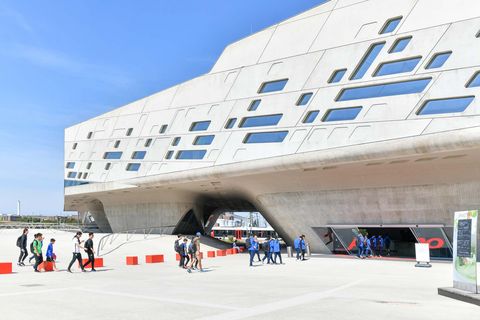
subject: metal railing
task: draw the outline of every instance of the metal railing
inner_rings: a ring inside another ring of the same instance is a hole
[[[126,230],[114,233],[108,234],[102,237],[98,243],[97,252],[97,256],[101,257],[111,253],[127,243],[131,243],[148,240],[154,239],[162,237],[166,235],[171,235],[171,233],[176,226],[160,226],[162,227],[157,227],[139,228]],[[135,235],[143,235],[142,239],[133,240]]]
[[[0,229],[22,229],[26,228],[33,229],[55,229],[63,231],[77,231],[81,229],[78,225],[62,223],[53,223],[31,222],[3,222],[5,223],[0,222]]]

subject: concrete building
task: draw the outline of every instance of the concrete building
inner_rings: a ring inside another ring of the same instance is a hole
[[[473,0],[333,0],[227,46],[209,73],[66,129],[65,134],[65,209],[91,213],[104,231],[118,231],[149,227],[185,233],[203,230],[207,233],[220,213],[227,211],[259,211],[285,240],[290,241],[298,234],[305,234],[315,252],[332,252],[328,239],[333,235],[347,251],[351,251],[352,228],[370,228],[372,232],[398,234],[408,231],[415,241],[427,241],[447,255],[454,211],[480,208],[480,98],[480,6],[480,2]]]

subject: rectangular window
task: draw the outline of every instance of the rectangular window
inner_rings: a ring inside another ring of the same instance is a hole
[[[75,172],[68,172],[68,178],[75,178],[77,173]]]
[[[171,159],[173,155],[174,151],[170,151],[172,150],[168,151],[165,157],[167,159]]]
[[[148,138],[145,143],[144,145],[145,147],[149,147],[151,145],[152,141],[152,139],[150,138]]]
[[[259,99],[255,100],[253,100],[250,104],[247,110],[250,111],[256,111],[258,108],[261,102],[261,100]]]
[[[438,53],[433,56],[428,64],[427,63],[426,69],[433,69],[442,67],[448,59],[452,53],[451,51],[449,52]]]
[[[72,145],[72,149],[75,150],[77,148],[78,144],[79,143],[75,143]]]
[[[443,114],[446,113],[457,113],[465,111],[467,107],[471,104],[475,97],[473,96],[468,96],[466,97],[461,97],[442,99],[435,99],[426,101],[417,113],[417,115]]]
[[[480,85],[480,71],[479,71],[474,74],[474,75],[469,81],[466,86],[468,88],[475,87],[479,87]]]
[[[118,148],[120,144],[121,141],[120,140],[116,140],[114,144],[114,148]]]
[[[225,129],[232,129],[234,126],[237,120],[237,118],[230,118],[227,122],[225,126]]]
[[[181,137],[175,137],[172,142],[172,146],[178,146],[179,143],[181,139]]]
[[[288,131],[278,131],[276,132],[268,132],[248,133],[245,137],[243,143],[247,144],[254,143],[279,143],[283,142],[288,133]]]
[[[395,74],[409,72],[413,71],[420,61],[422,57],[415,57],[413,58],[405,59],[401,60],[386,62],[381,64],[375,72],[373,76],[382,76]]]
[[[243,118],[239,126],[240,127],[242,128],[249,127],[268,126],[272,126],[277,125],[282,117],[282,114],[276,114],[272,115],[258,116],[251,117],[247,117]]]
[[[335,70],[330,77],[328,81],[328,83],[336,83],[340,82],[347,71],[347,69],[338,69],[340,70]]]
[[[382,28],[379,34],[391,33],[392,32],[396,29],[400,22],[402,18],[403,17],[395,17],[397,18],[392,18],[388,20]]]
[[[199,160],[203,159],[206,153],[206,150],[182,150],[178,152],[176,156],[176,159],[193,160]]]
[[[161,126],[159,133],[161,134],[165,133],[168,127],[169,126],[165,124]]]
[[[333,121],[341,121],[354,120],[362,109],[362,107],[349,107],[351,108],[331,109],[325,114],[325,115],[322,121],[326,122]]]
[[[126,134],[126,136],[131,136],[132,132],[133,132],[133,128],[128,128]]]
[[[204,136],[197,136],[195,139],[193,144],[196,145],[210,145],[213,141],[215,136],[213,135],[206,135]]]
[[[301,95],[296,104],[298,106],[303,106],[307,105],[313,95],[313,93],[305,93]]]
[[[138,163],[131,163],[127,164],[126,170],[129,171],[139,171],[140,165],[142,164]]]
[[[303,123],[310,123],[314,122],[319,113],[319,110],[315,110],[307,113],[306,117],[304,118]]]
[[[104,159],[121,159],[122,155],[122,152],[105,152],[103,158]]]
[[[350,78],[350,80],[355,80],[363,78],[363,77],[366,73],[380,52],[384,46],[386,42],[381,42],[383,43],[379,43],[371,45],[367,52],[364,56],[359,64]]]
[[[288,79],[283,79],[281,80],[272,81],[268,82],[264,82],[260,87],[258,91],[258,93],[267,93],[271,92],[282,91],[286,85],[288,81]]]
[[[411,41],[412,37],[411,36],[409,37],[401,38],[396,40],[392,46],[389,51],[389,53],[395,53],[403,51],[409,43]]]
[[[75,162],[67,162],[66,164],[66,168],[67,168],[71,169],[75,167]]]
[[[418,93],[423,91],[431,81],[431,78],[424,78],[426,79],[421,79],[388,83],[366,86],[351,88],[342,89],[339,95],[336,99],[336,101],[344,101],[364,99],[398,95]]]
[[[89,162],[86,167],[87,170],[91,169],[92,165],[92,162]]]
[[[88,173],[86,172],[84,173],[83,174],[83,179],[86,179],[88,175]]]
[[[189,131],[204,131],[208,129],[211,122],[212,121],[202,121],[198,122],[193,122],[190,127]]]
[[[111,167],[111,163],[106,163],[105,168],[105,170],[109,170]]]
[[[87,135],[87,139],[91,139],[93,135],[93,132],[89,132]]]
[[[130,158],[135,159],[144,159],[146,155],[146,151],[136,151],[132,153],[132,157]]]

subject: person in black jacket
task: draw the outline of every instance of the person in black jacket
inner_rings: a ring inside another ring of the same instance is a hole
[[[93,240],[94,234],[90,232],[89,235],[89,239],[85,242],[84,247],[86,252],[88,256],[88,260],[83,266],[83,268],[84,270],[87,265],[91,264],[92,270],[91,268],[92,273],[96,271],[94,267],[94,253],[95,253],[94,249]]]
[[[28,256],[27,245],[27,237],[29,230],[28,228],[24,228],[22,235],[18,238],[17,242],[17,246],[19,246],[20,250],[20,255],[18,261],[18,266],[25,266],[24,261]]]

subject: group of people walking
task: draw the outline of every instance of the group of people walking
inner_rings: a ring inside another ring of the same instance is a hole
[[[197,232],[195,236],[190,239],[188,237],[181,235],[177,235],[177,238],[174,243],[174,249],[176,253],[180,256],[179,267],[185,269],[190,273],[194,270],[198,270],[200,272],[204,272],[202,265],[202,258],[200,244],[201,233]]]
[[[277,264],[277,257],[279,260],[279,264],[283,264],[281,253],[281,248],[280,243],[278,237],[268,237],[261,243],[256,235],[249,235],[245,242],[249,255],[250,266],[252,267],[256,255],[258,262],[262,262],[262,265],[266,260],[268,264]],[[263,258],[260,258],[260,250],[262,250],[264,255]]]
[[[301,235],[295,239],[294,242],[294,248],[296,252],[296,260],[299,261],[303,261],[308,260],[304,258],[307,250],[307,244],[305,240],[305,235]]]
[[[71,269],[76,260],[78,262],[80,267],[85,273],[85,267],[91,264],[92,272],[96,271],[94,266],[95,256],[94,258],[95,253],[93,241],[94,235],[93,233],[89,233],[89,238],[85,241],[81,240],[82,232],[78,231],[72,239],[72,250],[73,256],[67,270],[68,272],[72,272]],[[35,272],[40,272],[39,268],[44,261],[43,252],[43,247],[44,237],[42,233],[38,233],[34,235],[34,239],[30,244],[30,251],[32,255],[29,260],[29,264],[34,258],[36,262],[32,265]],[[20,253],[17,265],[20,266],[25,266],[25,261],[28,256],[27,246],[29,229],[24,228],[21,236],[17,238],[17,246],[20,250]],[[52,264],[53,270],[58,271],[56,264],[56,255],[54,252],[54,246],[56,241],[53,237],[49,243],[45,254],[47,262]],[[88,261],[83,265],[81,251],[85,251],[88,257]]]
[[[390,254],[391,239],[388,235],[380,236],[382,235],[368,237],[368,233],[361,234],[363,232],[359,232],[356,238],[357,252],[357,257],[362,258],[366,258],[374,256],[380,257],[385,254],[389,256]]]

